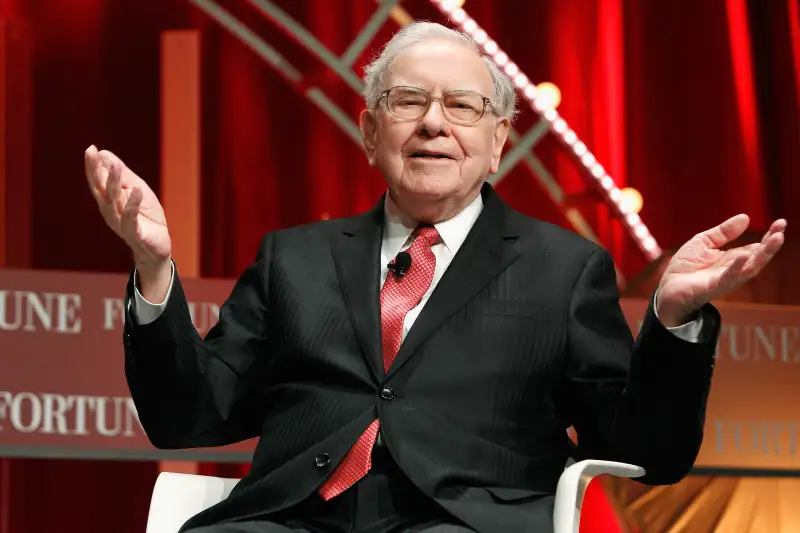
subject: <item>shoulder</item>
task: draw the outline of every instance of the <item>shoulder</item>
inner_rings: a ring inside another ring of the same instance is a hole
[[[550,255],[583,263],[596,254],[608,254],[605,250],[596,243],[570,229],[548,222],[525,215],[509,208],[507,216],[508,225],[518,233],[520,244],[522,250],[531,249]]]
[[[520,255],[525,258],[525,264],[527,268],[547,275],[555,292],[557,287],[566,292],[571,292],[583,283],[589,283],[596,287],[616,284],[617,277],[615,264],[612,255],[603,247],[570,229],[520,214],[515,212],[509,215],[518,229],[517,246]]]
[[[361,223],[366,218],[367,214],[355,215],[357,216],[336,219],[324,220],[304,224],[283,229],[273,232],[274,238],[280,241],[288,241],[307,238],[328,238],[336,236]]]
[[[268,250],[289,250],[293,248],[312,249],[327,249],[340,236],[349,232],[355,232],[369,225],[375,217],[375,213],[371,211],[356,216],[318,221],[268,232],[263,235],[259,249],[262,254]]]

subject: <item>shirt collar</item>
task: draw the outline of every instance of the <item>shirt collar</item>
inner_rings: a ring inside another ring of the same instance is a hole
[[[455,216],[434,225],[439,233],[443,243],[454,257],[457,253],[483,209],[483,202],[482,195],[478,194],[476,198]],[[383,241],[383,248],[387,260],[400,252],[412,233],[419,224],[403,213],[387,193],[385,201],[385,225]]]

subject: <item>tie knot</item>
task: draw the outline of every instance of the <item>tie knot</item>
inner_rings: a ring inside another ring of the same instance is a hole
[[[420,226],[415,230],[413,234],[415,238],[421,237],[427,241],[429,246],[435,245],[439,240],[440,236],[437,230],[434,226]]]

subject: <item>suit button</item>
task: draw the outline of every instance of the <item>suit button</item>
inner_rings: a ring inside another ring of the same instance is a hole
[[[385,400],[392,400],[394,397],[394,393],[392,389],[390,387],[386,386],[380,391],[380,396]]]
[[[330,462],[330,456],[326,453],[319,453],[315,458],[315,464],[317,468],[323,468],[327,466]]]

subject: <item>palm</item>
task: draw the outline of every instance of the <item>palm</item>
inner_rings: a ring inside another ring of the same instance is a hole
[[[140,260],[154,263],[163,261],[169,258],[171,253],[171,241],[163,208],[154,192],[142,179],[129,169],[112,153],[105,151],[99,152],[93,147],[86,151],[85,168],[88,181],[104,219],[111,229],[124,240]]]
[[[164,211],[156,195],[144,181],[126,168],[122,174],[130,174],[132,178],[130,187],[126,186],[124,177],[121,195],[124,200],[114,205],[121,217],[125,206],[134,188],[140,189],[142,193],[142,199],[139,207],[135,234],[122,236],[127,241],[132,240],[137,241],[158,256],[169,257],[171,250],[171,240],[168,230]]]
[[[749,218],[745,215],[737,215],[718,226],[695,236],[679,249],[668,264],[658,289],[658,306],[679,314],[689,314],[711,300],[718,298],[733,290],[759,273],[783,245],[786,220],[775,221],[760,243],[724,250],[720,248],[742,235],[749,225]]]

